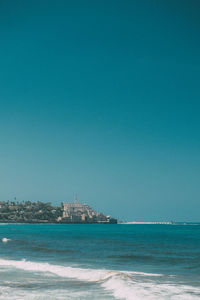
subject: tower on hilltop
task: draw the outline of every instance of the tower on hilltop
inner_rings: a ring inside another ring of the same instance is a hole
[[[74,201],[75,204],[79,203],[78,202],[77,194],[75,194]]]

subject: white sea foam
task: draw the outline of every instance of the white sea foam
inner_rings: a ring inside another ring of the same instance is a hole
[[[40,263],[27,261],[24,259],[20,261],[0,259],[0,266],[6,266],[13,267],[24,270],[28,271],[41,272],[49,272],[61,277],[75,278],[75,279],[95,282],[96,281],[100,281],[105,280],[111,277],[119,275],[130,276],[130,275],[155,276],[160,276],[160,274],[152,274],[140,272],[115,271],[111,270],[99,269],[87,269],[70,267],[66,266],[54,265],[47,263]]]
[[[129,280],[124,281],[114,277],[115,278],[110,278],[105,282],[101,285],[107,290],[112,291],[114,296],[118,299],[135,300],[140,300],[144,299],[153,300],[167,299],[174,300],[194,300],[200,299],[200,289],[188,286],[183,285],[171,284],[158,284],[151,282],[132,282]]]
[[[70,300],[85,299],[89,299],[90,295],[88,291],[82,291],[76,290],[70,291],[68,290],[66,294],[66,289],[53,289],[45,290],[45,292],[40,290],[35,290],[33,291],[10,287],[0,287],[0,300],[46,300],[48,297],[48,300]],[[55,297],[56,294],[56,299]]]
[[[2,242],[5,243],[6,243],[12,239],[4,238],[6,237],[2,238]]]
[[[0,259],[0,266],[7,266],[16,268],[21,269],[26,271],[41,272],[49,272],[61,277],[72,278],[85,281],[99,281],[104,280],[112,276],[118,272],[115,271],[97,270],[87,269],[75,268],[63,266],[48,264],[50,263],[41,263],[31,262],[24,260],[18,261],[12,260],[8,260]]]
[[[140,300],[144,298],[150,300],[170,299],[171,300],[181,300],[199,299],[200,295],[200,288],[196,288],[184,285],[174,284],[175,283],[167,284],[159,283],[152,280],[153,277],[147,280],[148,273],[131,272],[94,269],[88,269],[69,267],[68,266],[54,265],[47,263],[41,263],[31,262],[24,260],[20,261],[0,259],[0,266],[5,267],[12,267],[26,271],[48,273],[61,277],[76,279],[82,281],[97,283],[106,290],[112,293],[114,297],[118,299],[135,300]]]

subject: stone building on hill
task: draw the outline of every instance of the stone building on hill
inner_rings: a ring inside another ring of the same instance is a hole
[[[116,219],[111,219],[110,216],[107,216],[101,213],[97,212],[91,207],[88,205],[84,203],[85,204],[78,203],[77,195],[76,194],[74,201],[75,202],[67,203],[62,203],[62,207],[63,213],[62,218],[62,222],[71,223],[116,223]]]

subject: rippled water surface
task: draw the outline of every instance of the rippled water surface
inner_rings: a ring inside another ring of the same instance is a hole
[[[194,225],[60,225],[10,225],[0,225],[0,299],[58,299],[153,299],[200,299],[200,225]]]

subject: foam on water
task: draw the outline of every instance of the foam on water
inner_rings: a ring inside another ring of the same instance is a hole
[[[118,272],[114,271],[99,270],[85,269],[68,267],[64,266],[54,265],[47,263],[41,263],[31,262],[24,260],[21,261],[9,260],[0,259],[0,266],[6,266],[13,267],[27,271],[40,272],[49,272],[61,277],[72,278],[85,281],[99,281],[104,280],[116,274]]]
[[[151,300],[169,299],[174,300],[192,300],[200,298],[200,288],[194,288],[189,286],[170,284],[156,284],[152,282],[151,283],[145,282],[132,282],[129,280],[123,281],[117,278],[109,278],[106,282],[102,284],[103,287],[113,292],[113,294],[117,299],[136,300],[146,299]]]
[[[48,300],[55,300],[55,296],[56,294],[56,299],[63,300],[70,300],[85,299],[89,299],[89,292],[81,291],[73,291],[75,290],[71,291],[73,292],[67,291],[67,294],[65,289],[53,290],[45,290],[45,293],[40,291],[34,290],[35,291],[24,290],[17,288],[4,287],[0,287],[0,300],[22,300],[20,299],[27,300],[46,300],[48,297]]]
[[[12,239],[4,238],[6,237],[2,238],[2,242],[5,243],[6,243]]]
[[[48,263],[44,263],[32,262],[24,260],[19,261],[11,260],[0,259],[0,266],[9,266],[28,271],[43,272],[49,272],[61,277],[75,278],[75,279],[95,282],[96,281],[101,281],[117,275],[130,276],[130,275],[147,276],[163,276],[160,274],[155,274],[140,272],[115,271],[111,270],[99,269],[88,269],[69,267],[57,265],[53,265]]]
[[[196,288],[189,286],[171,283],[169,284],[157,283],[153,280],[154,276],[151,275],[161,276],[158,274],[153,274],[134,272],[120,271],[100,269],[90,269],[76,268],[68,266],[55,265],[47,263],[42,263],[32,262],[24,260],[20,261],[0,259],[0,266],[5,267],[12,267],[26,271],[48,273],[64,278],[69,278],[81,281],[98,283],[101,287],[110,292],[112,292],[113,296],[118,299],[137,300],[143,299],[143,298],[151,300],[169,299],[176,300],[183,299],[187,300],[194,299],[199,299],[200,293],[200,288]]]

